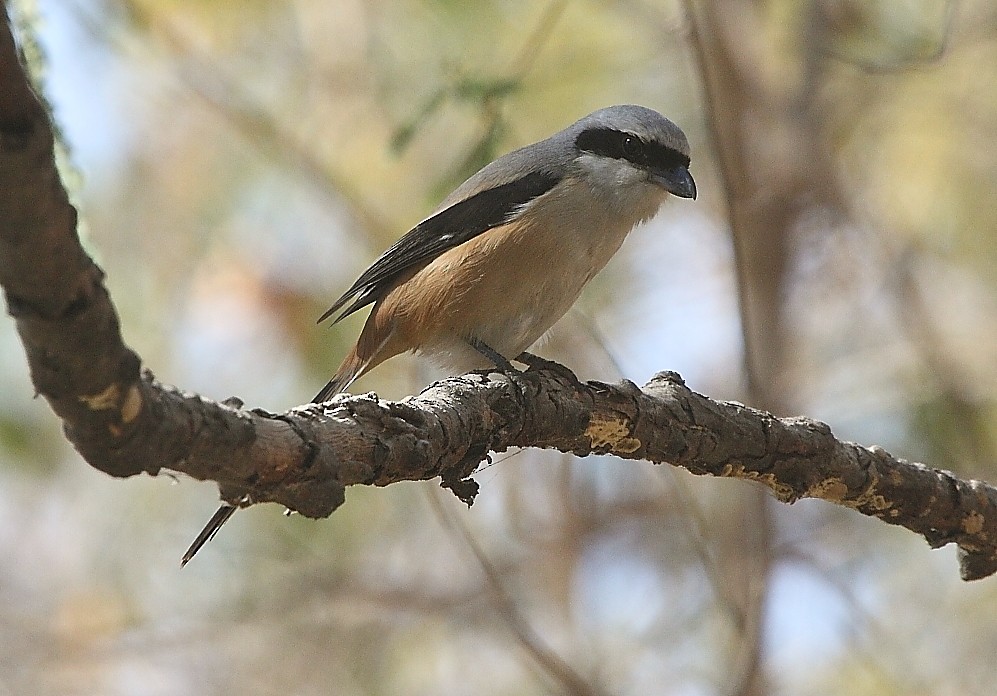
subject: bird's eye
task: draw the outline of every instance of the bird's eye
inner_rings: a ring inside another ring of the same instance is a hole
[[[636,160],[640,157],[641,149],[639,139],[632,135],[625,135],[622,141],[621,147],[624,157],[632,161]]]

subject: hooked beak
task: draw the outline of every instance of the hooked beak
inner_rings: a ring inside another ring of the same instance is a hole
[[[687,167],[683,166],[678,166],[668,169],[651,172],[651,181],[677,197],[696,199],[697,191],[695,182]]]

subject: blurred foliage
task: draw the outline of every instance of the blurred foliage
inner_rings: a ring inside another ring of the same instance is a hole
[[[477,476],[483,490],[469,511],[427,482],[353,491],[330,521],[286,519],[270,507],[243,512],[181,573],[177,559],[216,503],[213,486],[166,478],[114,481],[87,468],[65,443],[55,418],[33,394],[12,322],[0,323],[0,520],[0,542],[8,561],[0,570],[0,692],[40,694],[314,694],[564,693],[576,677],[597,693],[742,694],[739,669],[760,669],[767,694],[986,694],[997,680],[996,581],[960,585],[952,549],[933,552],[910,534],[827,505],[772,506],[768,520],[749,514],[757,492],[742,482],[703,480],[663,467],[533,452],[496,454]],[[78,201],[130,343],[162,380],[219,399],[236,393],[250,405],[277,410],[305,401],[321,386],[358,332],[363,318],[316,328],[314,320],[382,249],[430,211],[453,185],[493,156],[556,131],[596,107],[639,102],[665,112],[690,135],[700,200],[670,203],[659,218],[637,232],[540,350],[589,378],[646,380],[655,370],[678,369],[696,390],[722,398],[746,398],[724,188],[710,140],[686,12],[697,2],[595,1],[296,0],[292,1],[40,0],[38,33],[49,59],[44,85],[83,177]],[[786,287],[787,363],[780,374],[794,410],[829,421],[836,434],[969,475],[997,481],[997,195],[997,8],[991,2],[782,1],[723,5],[744,22],[733,37],[746,91],[800,86],[816,123],[817,147],[832,158],[845,200],[840,210],[801,210]],[[397,358],[357,385],[393,399],[414,392],[437,375],[416,359]],[[792,171],[807,159],[765,114],[746,131],[751,146]],[[761,644],[751,646],[744,605],[753,596],[762,603]]]
[[[921,68],[945,54],[956,7],[954,0],[925,3],[918,0],[877,0],[861,2],[854,0],[841,0],[820,4],[827,14],[828,39],[837,57],[868,69],[889,71],[901,68]]]

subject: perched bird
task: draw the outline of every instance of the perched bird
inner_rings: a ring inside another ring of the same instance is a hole
[[[501,156],[465,181],[443,201],[438,209],[388,248],[319,319],[319,323],[340,311],[336,322],[368,305],[374,304],[356,344],[314,402],[322,402],[349,387],[358,378],[392,356],[415,350],[455,373],[495,366],[505,370],[514,369],[509,363],[540,338],[573,305],[585,285],[606,265],[636,225],[654,216],[669,193],[682,198],[696,198],[696,186],[689,170],[689,142],[680,128],[657,112],[637,105],[619,105],[598,110],[548,138]],[[238,508],[228,504],[221,506],[182,558],[184,565]]]

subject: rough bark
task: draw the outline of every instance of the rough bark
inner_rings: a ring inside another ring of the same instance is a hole
[[[567,369],[538,359],[522,375],[473,374],[435,384],[418,396],[401,402],[385,402],[372,395],[338,397],[328,404],[303,406],[279,415],[222,404],[158,384],[122,340],[116,315],[99,269],[81,248],[76,233],[76,216],[55,169],[52,130],[45,110],[31,89],[6,22],[0,36],[0,284],[24,345],[35,387],[62,420],[67,437],[91,465],[118,478],[167,469],[218,482],[226,500],[275,501],[310,517],[327,516],[343,502],[346,485],[387,485],[396,481],[440,478],[460,499],[470,502],[478,490],[470,476],[489,453],[515,446],[553,448],[579,455],[604,454],[683,466],[694,473],[750,479],[769,487],[783,503],[811,496],[843,505],[922,534],[932,546],[959,544],[962,576],[974,580],[997,572],[997,489],[982,482],[961,480],[949,473],[892,457],[882,449],[838,441],[825,424],[803,418],[781,419],[736,403],[713,401],[688,389],[676,373],[661,372],[642,389],[628,382],[617,385],[578,381]]]

